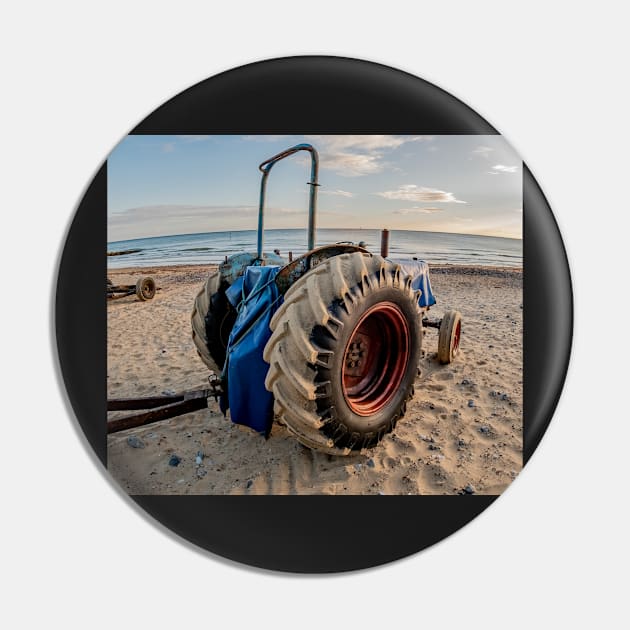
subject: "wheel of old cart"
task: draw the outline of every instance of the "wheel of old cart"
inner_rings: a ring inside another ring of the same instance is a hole
[[[151,300],[155,296],[156,290],[155,280],[151,277],[141,277],[136,283],[136,287],[135,291],[138,298],[142,301]]]
[[[439,330],[438,347],[438,359],[440,363],[447,364],[452,362],[459,352],[461,336],[461,314],[457,311],[451,310],[446,312],[441,322]]]
[[[206,282],[195,298],[193,309],[191,316],[192,336],[199,356],[209,369],[217,373],[221,372],[224,364],[229,336],[235,321],[237,313],[227,299],[225,292],[229,285],[221,280],[220,272],[218,270],[210,273]]]
[[[301,278],[287,291],[284,302],[271,321],[272,335],[265,348],[264,358],[270,364],[265,385],[274,395],[276,413],[303,445],[333,454],[342,454],[377,444],[385,434],[391,431],[405,412],[406,404],[411,396],[421,350],[420,317],[416,293],[411,286],[411,279],[398,266],[378,256],[360,253],[351,253],[334,257],[321,264]]]

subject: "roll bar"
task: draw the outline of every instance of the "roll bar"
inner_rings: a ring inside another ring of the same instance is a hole
[[[262,260],[263,254],[264,232],[264,209],[267,178],[273,166],[279,161],[300,151],[308,151],[311,155],[311,176],[310,181],[306,183],[310,185],[308,227],[308,247],[309,251],[315,248],[315,232],[317,196],[319,160],[317,150],[310,144],[303,143],[294,146],[266,160],[259,165],[259,169],[262,173],[259,208],[258,223],[258,232],[257,259]]]

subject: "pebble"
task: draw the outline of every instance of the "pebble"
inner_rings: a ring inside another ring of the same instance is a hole
[[[246,488],[248,488],[248,489],[252,487],[253,483],[252,479],[248,480],[246,484]]]
[[[366,463],[368,467],[373,468],[375,467],[375,463],[373,459],[370,458]]]
[[[354,465],[355,470],[360,471],[361,471],[362,467],[363,466],[359,463],[355,464]]]
[[[127,444],[133,448],[144,448],[145,446],[144,442],[136,436],[129,436],[127,439]]]
[[[469,484],[464,488],[464,492],[467,494],[474,494],[475,492],[475,487],[470,484]]]
[[[176,393],[175,391],[170,389],[167,389],[162,391],[162,395],[167,396],[172,396],[176,395]]]
[[[467,405],[468,403],[468,407],[472,408],[473,406],[474,408],[475,404],[474,400],[470,399],[469,398]]]
[[[203,468],[199,468],[196,473],[197,475],[197,477],[202,478],[206,476],[208,471]]]
[[[173,467],[177,467],[180,463],[181,462],[181,458],[173,453],[170,458],[168,464]]]
[[[465,441],[463,439],[459,439],[458,442],[458,447],[465,447],[467,445]]]
[[[440,447],[432,443],[430,443],[428,447],[429,449],[430,450],[435,451],[440,450]]]
[[[463,379],[461,382],[462,385],[469,385],[471,384],[469,380],[467,379]]]
[[[487,434],[490,432],[490,428],[489,427],[484,425],[479,428],[479,432],[484,433],[482,434]]]
[[[196,456],[195,461],[196,465],[201,465],[201,464],[203,460],[203,453],[200,451],[199,451]]]
[[[508,395],[504,393],[500,396],[501,400],[507,401],[505,400],[508,400]]]

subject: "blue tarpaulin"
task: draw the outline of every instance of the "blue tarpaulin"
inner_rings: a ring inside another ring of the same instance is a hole
[[[271,333],[269,323],[273,315],[282,302],[274,279],[280,268],[279,266],[250,266],[226,291],[226,296],[230,302],[239,311],[229,338],[226,362],[223,372],[223,377],[227,382],[227,396],[221,396],[221,409],[225,412],[229,406],[231,419],[235,423],[245,425],[265,435],[269,433],[273,420],[273,395],[265,389],[264,382],[269,366],[263,359],[263,351]]]
[[[413,259],[397,259],[390,261],[395,263],[400,264],[403,271],[413,278],[412,287],[415,290],[421,290],[421,294],[418,302],[420,307],[428,307],[433,306],[436,302],[431,289],[429,274],[429,265],[424,261]]]

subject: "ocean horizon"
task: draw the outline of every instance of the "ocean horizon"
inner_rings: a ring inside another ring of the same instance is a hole
[[[255,252],[257,244],[257,230],[232,230],[225,231],[149,237],[107,242],[107,253],[130,252],[107,257],[108,268],[139,267],[169,265],[217,264],[233,253],[246,251]],[[390,230],[389,245],[389,257],[393,259],[412,256],[434,264],[448,264],[511,267],[522,267],[523,254],[522,240],[504,237],[404,230]],[[377,229],[349,228],[318,228],[316,236],[316,247],[341,241],[366,242],[368,250],[376,253],[380,252],[381,231]],[[307,230],[300,228],[290,229],[265,229],[264,252],[271,252],[278,248],[283,256],[287,256],[290,250],[296,258],[307,251]]]

